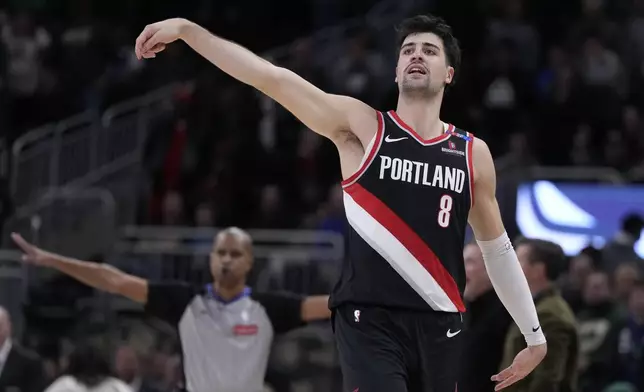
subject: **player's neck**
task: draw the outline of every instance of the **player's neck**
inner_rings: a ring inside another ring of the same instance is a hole
[[[441,99],[440,95],[425,99],[406,97],[400,94],[396,111],[399,117],[424,139],[430,139],[441,135],[444,131],[443,124],[440,119]]]
[[[215,282],[214,287],[214,291],[217,296],[226,301],[233,299],[237,297],[242,294],[246,287],[246,281],[241,281],[240,283],[233,286],[223,286]]]

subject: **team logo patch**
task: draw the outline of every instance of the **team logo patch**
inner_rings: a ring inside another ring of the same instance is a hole
[[[250,336],[257,335],[258,331],[258,326],[253,324],[247,325],[242,324],[238,324],[233,327],[233,334],[237,336]]]
[[[465,156],[465,152],[463,151],[458,150],[456,145],[453,141],[448,141],[447,145],[449,146],[447,148],[443,147],[441,148],[442,152],[450,154],[452,154],[460,156]],[[459,134],[453,133],[451,134],[453,135],[457,135]]]

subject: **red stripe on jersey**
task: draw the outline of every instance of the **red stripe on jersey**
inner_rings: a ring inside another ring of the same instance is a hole
[[[434,144],[445,140],[450,137],[450,133],[443,133],[440,135],[428,140],[424,139],[410,126],[403,121],[393,109],[389,113],[398,126],[402,128],[414,137],[418,141],[423,144]]]
[[[474,183],[473,157],[473,151],[474,135],[468,132],[467,133],[471,140],[467,142],[467,153],[468,157],[467,158],[469,174],[469,180],[471,200],[471,207],[473,207],[475,202]]]
[[[465,312],[465,307],[459,292],[458,287],[450,273],[446,270],[438,258],[425,242],[395,213],[380,200],[359,184],[355,183],[344,189],[353,199],[360,206],[371,216],[392,234],[421,264],[435,280],[447,295],[459,312]]]
[[[367,159],[364,160],[361,165],[355,173],[348,178],[342,181],[341,184],[342,186],[346,186],[355,181],[360,177],[371,163],[375,157],[377,151],[380,147],[384,131],[384,121],[382,113],[376,110],[377,115],[377,119],[378,125],[377,130],[373,144],[368,152],[364,154],[368,154]]]

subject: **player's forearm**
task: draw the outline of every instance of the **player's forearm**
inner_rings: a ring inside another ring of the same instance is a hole
[[[93,262],[82,261],[58,255],[51,255],[49,261],[49,265],[59,271],[87,285],[102,291],[115,292],[118,286],[116,283],[119,279],[122,272],[110,266]]]
[[[545,343],[545,337],[541,328],[531,292],[513,247],[506,233],[500,237],[490,241],[477,241],[482,252],[488,274],[495,290],[499,298],[520,329],[529,345],[536,345]]]
[[[262,90],[273,80],[276,68],[274,65],[258,56],[247,49],[235,43],[216,36],[197,24],[186,20],[181,29],[181,39],[194,50],[219,68],[223,71],[242,82]]]

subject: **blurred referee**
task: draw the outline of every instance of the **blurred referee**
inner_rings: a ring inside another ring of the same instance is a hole
[[[183,389],[192,392],[258,392],[263,390],[264,378],[273,336],[298,327],[309,321],[330,318],[327,304],[328,296],[301,297],[279,293],[254,293],[246,285],[246,278],[253,264],[252,240],[246,232],[238,228],[228,228],[217,234],[211,255],[210,267],[214,283],[201,287],[193,287],[186,283],[166,282],[150,282],[138,277],[127,274],[109,265],[72,259],[43,250],[27,242],[18,234],[12,234],[12,238],[24,252],[23,259],[33,264],[53,268],[97,289],[122,295],[145,305],[146,313],[160,318],[178,327],[183,361]]]

